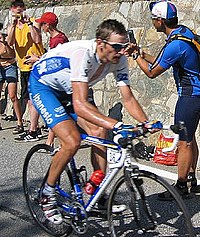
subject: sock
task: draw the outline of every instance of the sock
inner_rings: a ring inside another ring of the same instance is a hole
[[[195,172],[189,172],[188,177],[189,180],[193,180],[196,179],[195,174]]]
[[[49,196],[55,193],[55,186],[52,186],[46,183],[45,182],[45,186],[42,192],[43,192],[44,195]]]
[[[187,181],[181,181],[177,180],[176,187],[180,188],[181,189],[187,188]]]

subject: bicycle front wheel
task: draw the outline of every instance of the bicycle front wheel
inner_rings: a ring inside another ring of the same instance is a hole
[[[72,231],[70,220],[65,218],[63,222],[59,225],[54,224],[50,222],[46,219],[42,210],[39,204],[40,193],[47,178],[47,173],[51,163],[52,157],[50,154],[52,152],[52,148],[45,144],[38,144],[33,147],[28,153],[25,160],[23,170],[23,187],[26,200],[28,207],[33,218],[40,226],[44,230],[48,233],[54,236],[68,236]],[[67,186],[70,192],[71,186],[71,177],[67,172],[63,172],[62,176],[65,180],[65,191]],[[63,180],[60,179],[60,185],[63,184]],[[60,198],[58,193],[56,198]]]
[[[144,233],[146,237],[158,236],[167,237],[177,236],[181,237],[188,236],[192,237],[195,236],[190,216],[185,205],[185,204],[180,196],[170,184],[162,178],[152,173],[145,171],[139,171],[138,169],[137,173],[131,173],[127,179],[125,177],[121,177],[114,186],[109,198],[108,211],[108,218],[111,234],[111,236],[125,236],[127,237],[132,236],[137,237]],[[172,201],[158,201],[157,194],[165,191],[169,191],[175,200]],[[120,213],[114,213],[116,204],[127,207]]]

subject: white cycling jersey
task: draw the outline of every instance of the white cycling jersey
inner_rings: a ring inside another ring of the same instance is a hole
[[[122,56],[117,64],[113,64],[109,63],[98,73],[99,70],[96,70],[102,65],[96,53],[96,44],[95,40],[81,40],[79,41],[73,41],[59,45],[53,49],[50,50],[39,59],[33,66],[32,74],[38,81],[59,91],[64,91],[68,94],[72,93],[71,81],[83,82],[87,82],[91,86],[106,77],[107,74],[111,72],[114,74],[118,86],[129,85],[128,64],[126,56]]]

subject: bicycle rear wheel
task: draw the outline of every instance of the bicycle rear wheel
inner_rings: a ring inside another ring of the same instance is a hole
[[[108,207],[108,218],[111,234],[111,236],[125,236],[127,237],[132,236],[137,237],[144,233],[145,233],[145,237],[162,236],[170,237],[175,236],[184,237],[188,236],[192,237],[195,236],[189,213],[182,199],[170,184],[162,178],[152,173],[145,171],[139,171],[136,173],[130,172],[128,182],[125,181],[125,177],[121,177],[114,186],[113,190],[111,192]],[[174,201],[159,201],[157,198],[157,193],[162,192],[168,190],[174,198]],[[117,214],[113,213],[113,206],[117,203],[126,205],[126,210]]]
[[[63,222],[59,225],[54,224],[50,222],[46,219],[42,210],[39,203],[40,192],[46,180],[47,174],[52,158],[49,152],[52,152],[52,148],[45,144],[38,144],[31,148],[27,155],[24,163],[23,172],[23,187],[26,200],[28,207],[33,218],[46,232],[54,236],[68,236],[72,231],[71,222],[70,218],[65,217]],[[71,175],[70,171],[66,169],[66,172],[63,173],[59,181],[60,185],[64,187],[65,191],[67,190],[71,191]],[[66,200],[57,193],[57,198],[63,202]]]

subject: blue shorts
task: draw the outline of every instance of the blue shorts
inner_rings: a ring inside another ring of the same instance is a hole
[[[5,67],[1,67],[0,65],[0,83],[5,83],[3,82],[7,81],[7,83],[17,83],[18,79],[18,73],[17,66],[16,64],[12,64],[10,65]]]
[[[58,91],[50,87],[45,85],[38,81],[38,79],[34,77],[30,74],[28,87],[29,93],[30,98],[33,103],[35,107],[46,123],[49,128],[53,128],[54,126],[60,122],[67,120],[72,119],[77,122],[77,116],[75,112],[74,111],[72,103],[72,94],[68,94],[67,95],[65,91]],[[94,103],[92,90],[89,91],[89,96],[88,101],[95,106],[95,103]]]
[[[180,96],[178,99],[175,110],[175,116],[174,120],[175,124],[179,122],[177,121],[182,121],[184,122],[187,129],[187,138],[184,134],[184,132],[181,132],[180,135],[180,140],[185,141],[191,142],[196,131],[200,118],[200,97]]]
[[[31,74],[29,78],[29,83],[28,87],[29,93],[30,98],[33,103],[35,107],[46,123],[49,128],[53,128],[54,126],[60,122],[71,119],[71,118],[76,121],[77,120],[77,116],[73,110],[72,103],[72,95],[67,95],[65,91],[61,92],[54,89],[39,82],[38,79],[34,78]],[[61,101],[65,101],[65,104],[69,104],[65,108]]]

